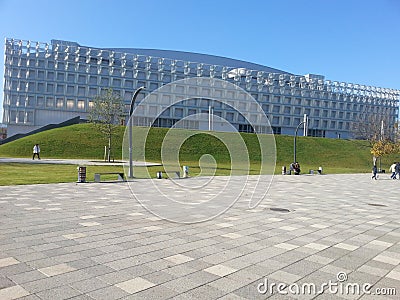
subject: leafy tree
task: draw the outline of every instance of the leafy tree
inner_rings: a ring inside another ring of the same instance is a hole
[[[108,162],[112,161],[111,160],[112,144],[112,138],[115,133],[117,127],[121,124],[124,117],[124,103],[121,97],[117,94],[110,88],[103,91],[102,95],[97,95],[93,100],[93,105],[89,112],[89,119],[105,136],[108,140],[107,157]]]

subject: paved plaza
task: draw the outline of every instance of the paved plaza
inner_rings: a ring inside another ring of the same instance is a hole
[[[255,209],[248,209],[250,194],[246,189],[235,204],[224,213],[208,221],[186,224],[164,220],[148,212],[132,195],[130,188],[145,202],[150,201],[156,208],[160,192],[153,185],[163,186],[172,193],[180,194],[179,187],[171,179],[135,180],[129,183],[75,183],[0,187],[0,299],[233,299],[399,299],[400,289],[400,180],[391,180],[384,173],[378,181],[371,180],[369,173],[348,175],[327,175],[275,176],[267,196]],[[206,188],[198,192],[209,195],[218,194],[220,189]],[[186,210],[173,207],[176,218],[189,214]],[[187,184],[195,186],[199,178],[180,179]],[[172,210],[160,198],[159,209]],[[224,184],[224,176],[213,179]],[[229,197],[229,192],[225,191],[221,197]],[[308,291],[303,287],[316,287]],[[218,211],[218,203],[213,206]]]

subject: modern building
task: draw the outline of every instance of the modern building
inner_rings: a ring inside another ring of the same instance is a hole
[[[335,138],[351,138],[351,125],[363,114],[377,114],[389,117],[391,125],[397,121],[400,94],[399,90],[326,80],[322,75],[298,75],[261,65],[243,61],[210,55],[185,52],[149,49],[99,48],[82,46],[75,42],[56,40],[45,43],[6,38],[5,44],[4,92],[3,105],[4,112],[3,121],[8,127],[8,136],[20,133],[25,133],[51,123],[59,123],[78,116],[85,119],[92,104],[92,99],[104,89],[110,87],[121,96],[128,106],[137,87],[146,86],[145,93],[138,97],[137,102],[141,101],[145,95],[175,80],[194,77],[205,77],[223,79],[241,87],[256,99],[268,117],[274,133],[293,135],[297,126],[303,121],[304,114],[308,117],[308,135]],[[222,105],[207,99],[193,99],[175,105],[162,113],[152,126],[170,127],[183,118],[192,114],[208,112],[211,106],[214,114],[228,121],[239,131],[251,132],[255,129],[249,125],[247,116],[226,105]],[[244,107],[249,115],[257,113],[250,107]],[[145,113],[152,114],[150,106]]]

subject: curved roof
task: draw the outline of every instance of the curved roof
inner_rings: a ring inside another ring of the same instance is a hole
[[[181,51],[167,50],[152,49],[130,48],[105,48],[108,50],[112,50],[118,52],[122,52],[164,58],[174,59],[198,63],[203,63],[207,64],[224,66],[236,68],[246,68],[246,69],[263,71],[271,73],[281,73],[290,74],[290,73],[277,69],[265,66],[258,64],[235,59],[219,56],[204,54]]]

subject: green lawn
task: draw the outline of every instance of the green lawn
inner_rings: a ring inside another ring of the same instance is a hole
[[[217,166],[216,175],[229,175],[232,168],[229,150],[241,154],[244,159],[248,152],[250,159],[250,174],[256,174],[260,171],[261,153],[256,134],[239,134],[246,146],[245,150],[240,150],[240,144],[237,140],[238,135],[233,133],[217,133],[211,137],[207,132],[193,131],[189,132],[190,137],[181,141],[183,136],[188,136],[188,130],[176,129],[169,132],[167,128],[152,128],[147,136],[145,152],[147,162],[161,162],[161,149],[164,137],[168,133],[172,141],[169,145],[163,145],[164,149],[171,152],[177,144],[181,145],[179,149],[179,166],[188,165],[192,176],[199,174],[206,175],[213,174],[207,166],[200,169],[199,160],[207,154],[211,154]],[[108,141],[90,124],[78,124],[35,134],[0,146],[0,157],[31,157],[33,145],[38,142],[41,146],[41,158],[74,158],[81,159],[102,160],[104,155],[104,146]],[[372,159],[367,141],[329,139],[323,138],[297,137],[297,160],[301,163],[302,173],[307,173],[311,169],[316,170],[321,165],[325,173],[348,173],[371,172]],[[0,185],[42,183],[73,182],[77,180],[77,166],[72,165],[16,164],[0,164]],[[293,136],[276,135],[275,139],[276,143],[276,165],[275,174],[280,174],[282,166],[289,166],[293,159]],[[125,127],[120,126],[113,141],[113,156],[117,161],[122,159],[122,143]],[[122,171],[123,167],[107,166],[88,166],[88,179],[93,181],[94,172],[103,172]],[[135,168],[135,177],[155,177],[158,171],[164,171],[163,167],[151,167],[147,168]],[[392,161],[399,160],[394,156],[382,158],[382,167],[387,170]],[[236,167],[239,173],[244,170],[243,174],[247,174],[246,159],[240,160]],[[270,135],[260,135],[260,142],[272,149]],[[135,127],[135,136],[140,136],[147,128]],[[275,158],[268,154],[267,159],[271,168]],[[133,155],[141,155],[138,151]]]

